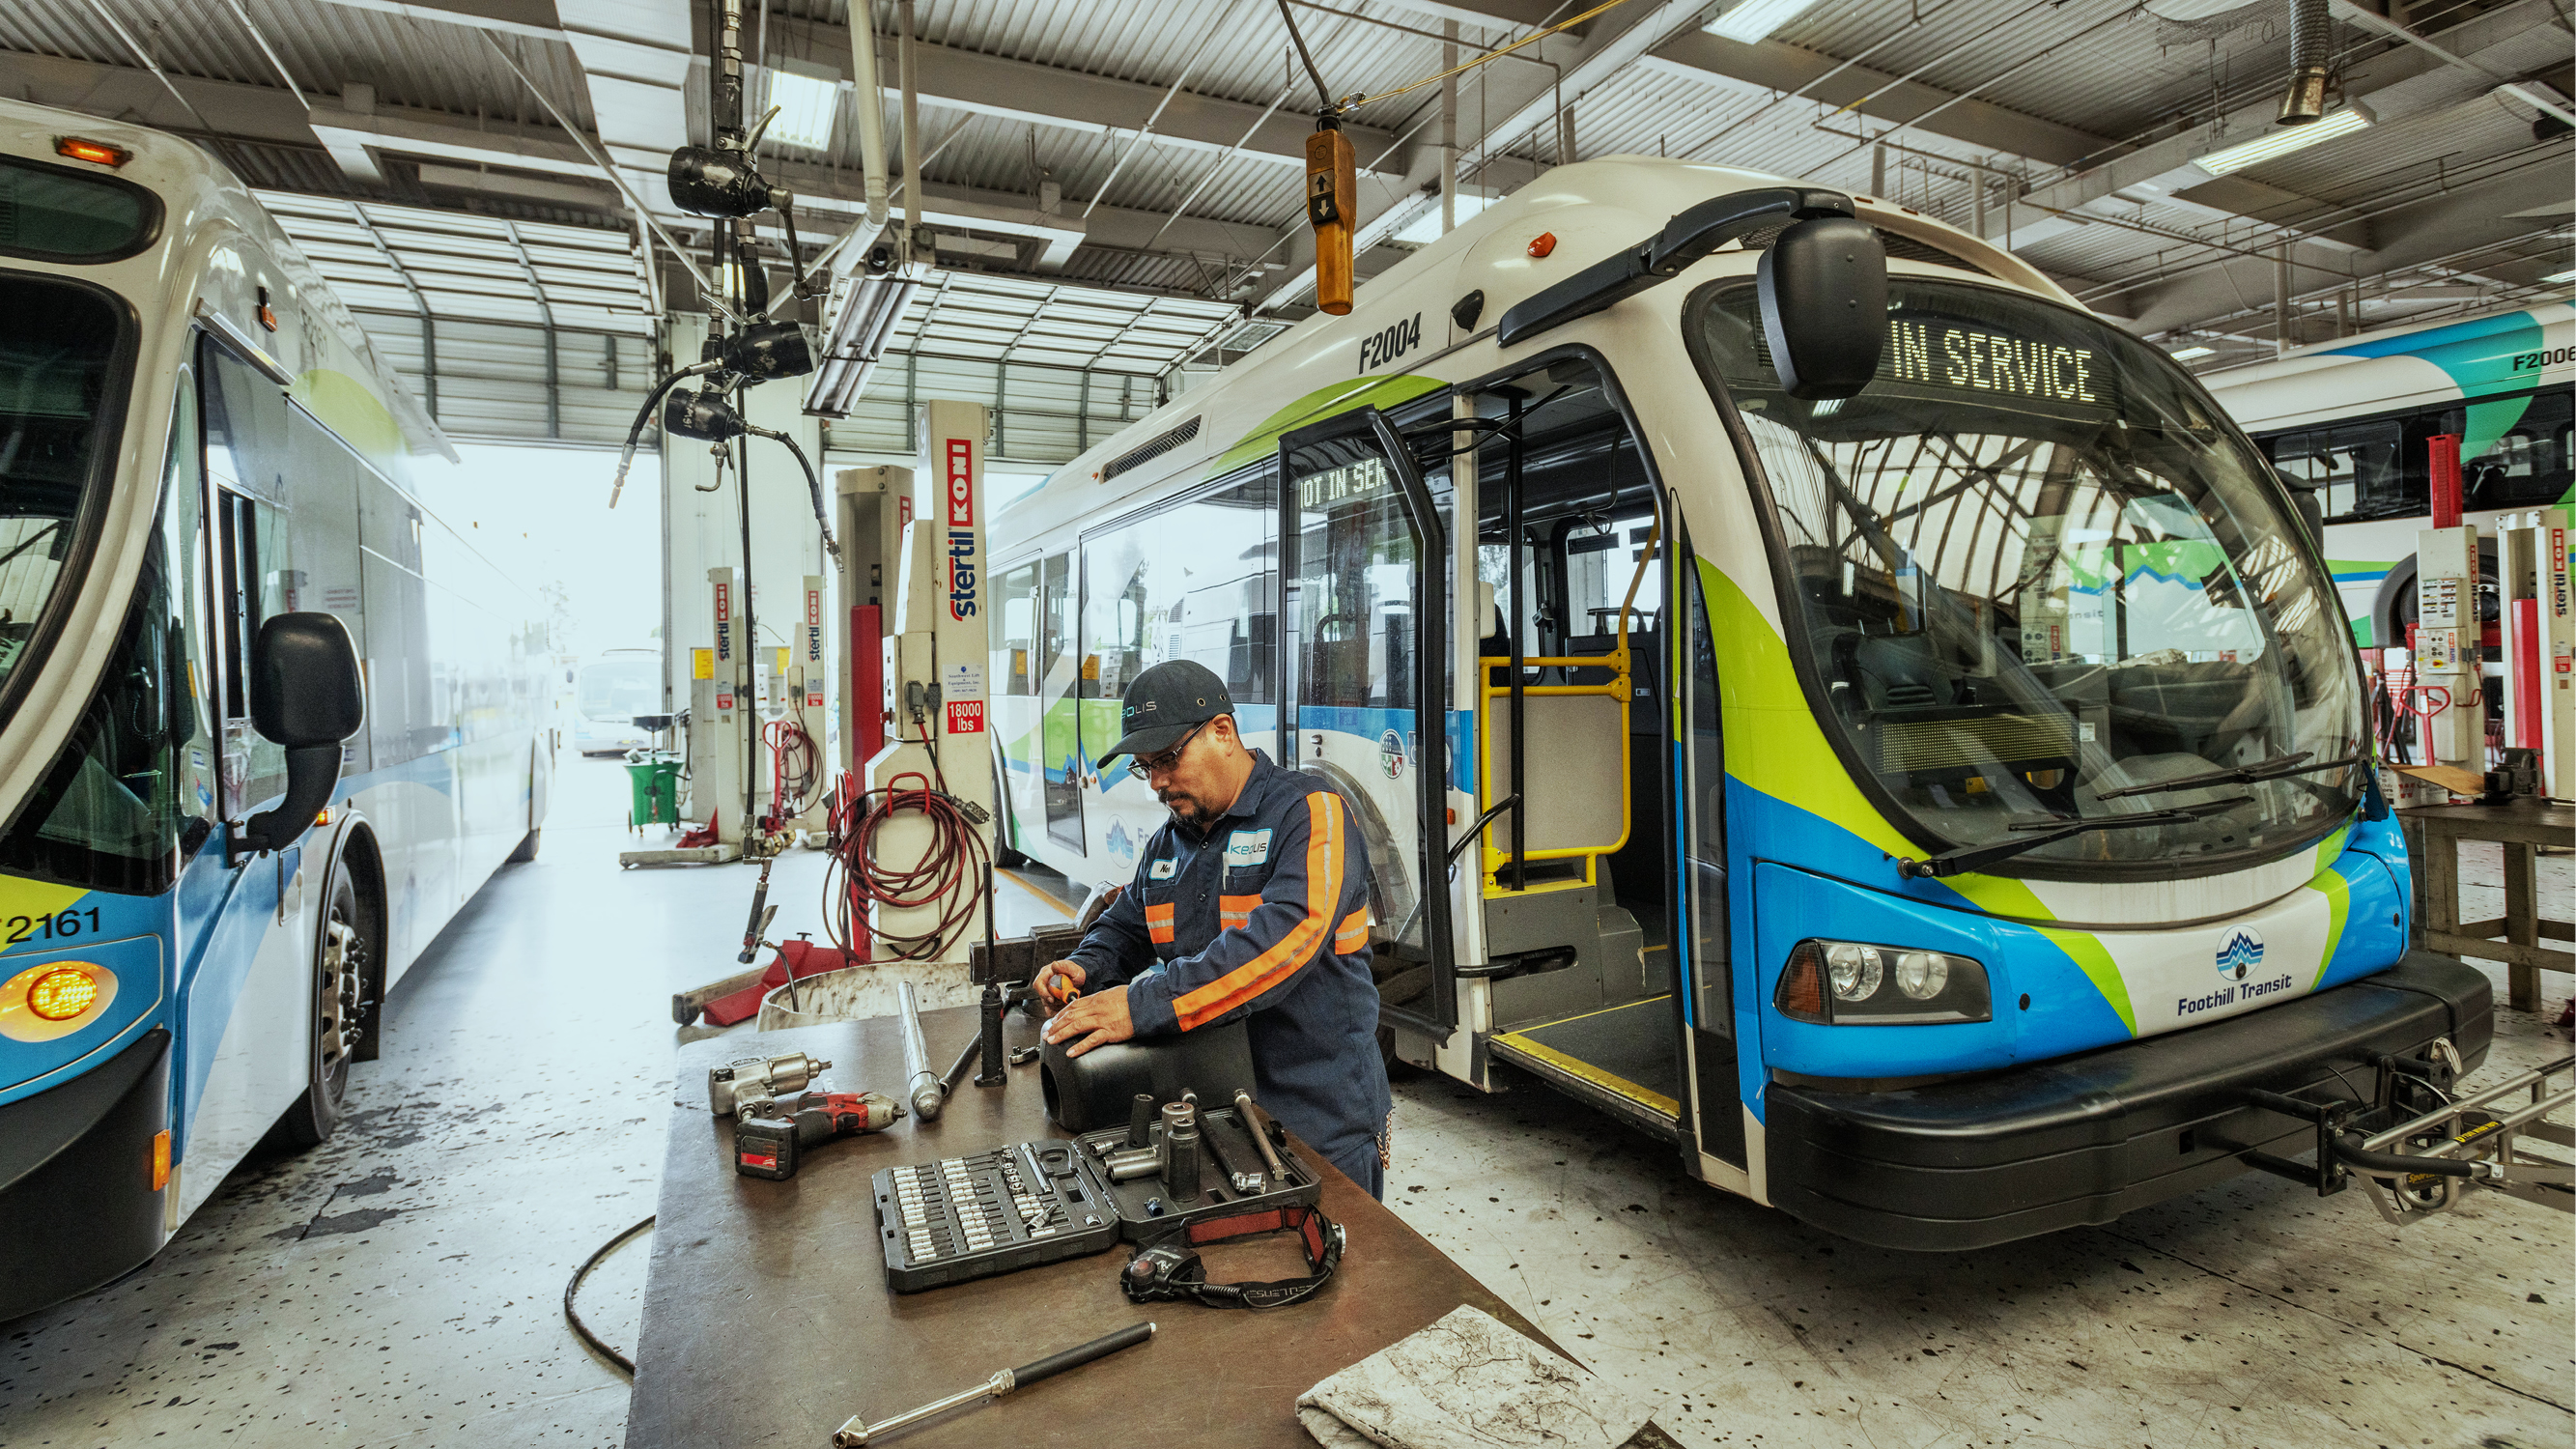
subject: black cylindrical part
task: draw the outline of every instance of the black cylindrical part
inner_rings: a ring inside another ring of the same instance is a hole
[[[1013,1387],[1024,1387],[1063,1371],[1150,1339],[1155,1334],[1155,1323],[1133,1324],[1085,1344],[1043,1358],[1012,1372]]]
[[[1151,1145],[1151,1127],[1156,1115],[1157,1105],[1151,1093],[1136,1093],[1131,1100],[1131,1115],[1124,1144],[1129,1148],[1141,1148]]]
[[[1200,1155],[1201,1139],[1196,1125],[1167,1127],[1165,1185],[1170,1197],[1181,1203],[1194,1202],[1200,1191]]]

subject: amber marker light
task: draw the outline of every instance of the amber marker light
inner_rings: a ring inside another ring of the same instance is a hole
[[[131,152],[125,148],[102,142],[77,137],[65,136],[57,139],[55,147],[58,154],[67,158],[110,167],[120,167],[131,159]]]
[[[76,967],[63,967],[45,972],[28,987],[27,996],[28,1010],[46,1021],[67,1021],[89,1010],[99,996],[98,982],[90,973]]]
[[[171,1159],[170,1130],[165,1128],[152,1137],[150,1156],[151,1190],[158,1193],[167,1186],[171,1173]]]
[[[1533,259],[1543,259],[1549,256],[1556,246],[1557,239],[1552,232],[1543,232],[1527,244],[1527,254]]]

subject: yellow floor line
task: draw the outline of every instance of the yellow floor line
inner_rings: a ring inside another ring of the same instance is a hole
[[[1511,1045],[1514,1052],[1537,1058],[1585,1082],[1678,1121],[1678,1104],[1676,1100],[1606,1071],[1517,1033],[1509,1033],[1498,1039]]]
[[[1658,1002],[1671,1001],[1671,992],[1660,995],[1629,1002],[1595,1011],[1519,1029],[1510,1035],[1518,1035],[1520,1031],[1534,1030],[1621,1011]]]
[[[1075,919],[1076,912],[1051,894],[1022,879],[1014,870],[997,869],[995,874],[1008,879],[1068,919]]]

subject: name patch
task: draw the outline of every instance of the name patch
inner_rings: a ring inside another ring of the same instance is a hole
[[[1148,873],[1148,878],[1154,880],[1172,880],[1177,874],[1177,862],[1172,859],[1159,859],[1151,863]]]
[[[1265,863],[1269,854],[1273,831],[1266,828],[1256,831],[1237,831],[1232,834],[1223,853],[1227,868],[1239,868]]]

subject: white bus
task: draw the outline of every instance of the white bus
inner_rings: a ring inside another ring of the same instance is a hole
[[[1165,813],[1108,749],[1124,683],[1162,659],[1194,657],[1226,680],[1252,742],[1342,788],[1370,852],[1382,1038],[1393,1055],[1484,1088],[1507,1062],[1668,1144],[1693,1175],[1847,1235],[1896,1246],[1961,1249],[2109,1218],[2245,1170],[2248,1149],[2297,1152],[2314,1127],[2254,1105],[2253,1089],[2340,1097],[2373,1058],[2446,1039],[2475,1063],[2491,1036],[2490,988],[2480,971],[2406,949],[2406,848],[2370,781],[2357,656],[2322,555],[2254,446],[2170,358],[2098,319],[2012,254],[1895,204],[1712,165],[1621,156],[1558,167],[1370,282],[1347,317],[1318,315],[1063,468],[992,525],[994,703],[1007,843],[1077,881],[1159,889],[1139,854]]]
[[[2208,374],[2203,382],[2290,482],[2317,491],[2326,522],[2326,551],[2357,642],[2364,648],[2405,647],[2407,626],[2415,621],[2415,534],[2430,525],[2431,446],[2436,437],[2457,437],[2464,521],[2492,531],[2497,518],[2576,501],[2576,439],[2576,301],[2562,299],[2462,320],[2396,328],[2297,349],[2275,360]],[[2494,550],[2490,541],[2480,619],[2495,625]]]
[[[547,800],[547,643],[538,603],[439,518],[427,501],[453,456],[336,299],[238,180],[187,140],[88,117],[0,101],[0,1321],[97,1286],[146,1261],[263,1137],[315,1144],[340,1122],[350,1063],[374,1056],[383,994],[499,864],[534,851]],[[295,665],[270,657],[264,624],[335,617],[360,661],[366,719],[342,745],[327,808],[279,849],[248,849],[243,823],[329,762],[291,754],[252,725],[259,692]]]
[[[610,649],[580,669],[574,698],[574,738],[577,750],[584,757],[621,755],[652,743],[652,736],[635,722],[637,717],[663,714],[662,654],[653,648]]]

